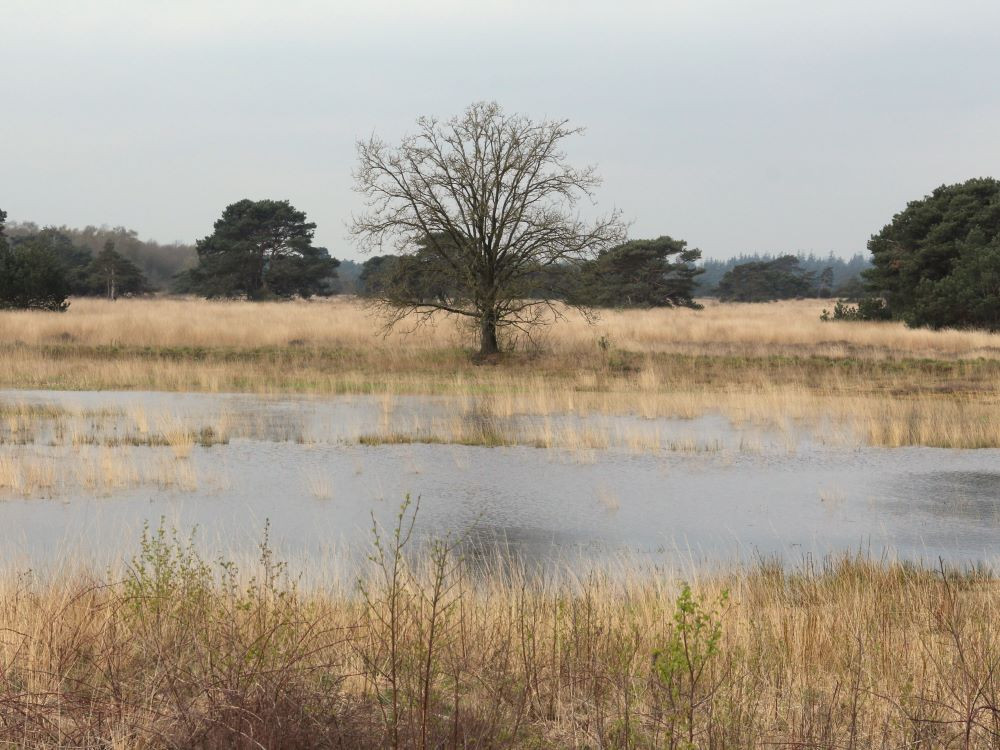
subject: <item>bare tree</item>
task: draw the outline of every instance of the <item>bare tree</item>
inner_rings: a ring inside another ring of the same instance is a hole
[[[366,196],[367,212],[354,218],[350,231],[367,250],[381,249],[390,243],[402,257],[394,275],[400,283],[382,283],[375,299],[389,315],[389,326],[415,314],[422,321],[439,311],[469,317],[478,325],[481,356],[498,352],[498,330],[510,328],[529,333],[532,328],[561,309],[538,278],[589,258],[624,239],[625,229],[617,211],[587,223],[574,211],[580,198],[591,199],[600,181],[593,167],[574,168],[567,163],[562,141],[581,132],[563,120],[535,122],[521,115],[507,115],[497,103],[475,103],[461,115],[445,122],[420,117],[416,134],[408,136],[395,149],[374,136],[357,144],[359,164],[354,174],[356,190]],[[432,283],[433,294],[404,277],[415,267]]]

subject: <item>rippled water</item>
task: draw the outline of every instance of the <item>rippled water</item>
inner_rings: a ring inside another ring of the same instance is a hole
[[[625,554],[652,560],[727,561],[774,554],[787,559],[853,550],[927,561],[995,562],[1000,534],[1000,450],[976,450],[854,448],[734,427],[718,415],[691,420],[588,417],[587,427],[619,436],[644,431],[667,444],[672,437],[694,450],[629,450],[618,437],[608,449],[577,450],[425,444],[359,445],[356,435],[387,425],[393,429],[469,410],[456,400],[411,398],[281,398],[196,394],[4,392],[0,403],[51,404],[78,411],[170,413],[180,419],[214,421],[225,415],[233,436],[227,444],[194,447],[186,459],[197,480],[192,490],[146,486],[96,495],[69,485],[50,497],[0,498],[0,543],[7,559],[35,565],[69,554],[105,561],[132,549],[144,521],[156,525],[161,517],[182,530],[197,526],[203,545],[228,554],[252,551],[269,519],[272,539],[284,556],[312,560],[357,552],[369,540],[371,516],[390,524],[405,494],[420,498],[418,531],[425,536],[460,535],[478,544],[500,544],[508,553],[540,565],[555,559],[603,560]],[[25,445],[0,444],[0,456],[20,460],[50,455],[53,461],[69,461],[75,448],[38,441]],[[171,457],[167,447],[129,447],[133,455]]]

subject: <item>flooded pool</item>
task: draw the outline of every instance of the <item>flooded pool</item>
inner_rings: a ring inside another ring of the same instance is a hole
[[[390,525],[405,495],[420,499],[418,530],[423,536],[457,535],[473,546],[495,546],[533,564],[576,559],[598,561],[625,555],[655,560],[724,562],[764,555],[787,559],[856,550],[932,562],[940,556],[955,563],[994,562],[1000,534],[1000,450],[874,449],[733,424],[716,414],[689,421],[600,415],[505,415],[500,422],[506,434],[524,437],[499,446],[430,441],[430,434],[483,420],[482,412],[462,399],[408,397],[278,398],[210,394],[2,392],[0,405],[36,414],[4,428],[0,454],[10,473],[29,466],[44,476],[31,491],[0,491],[0,541],[7,559],[34,566],[68,555],[104,563],[133,550],[143,524],[165,522],[184,530],[197,526],[200,542],[219,554],[252,553],[267,521],[273,543],[286,558],[308,560],[359,554],[369,542],[372,518]],[[164,424],[182,425],[193,438],[183,445],[160,438]],[[359,442],[363,435],[391,435],[395,440]],[[536,436],[550,433],[567,439],[545,442]]]

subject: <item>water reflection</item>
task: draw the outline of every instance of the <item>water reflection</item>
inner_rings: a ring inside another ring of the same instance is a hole
[[[197,527],[212,556],[223,553],[255,554],[265,519],[270,519],[272,537],[284,557],[312,560],[333,558],[363,559],[373,519],[390,529],[404,495],[422,498],[417,530],[425,538],[448,534],[461,539],[466,556],[479,567],[512,563],[538,571],[554,564],[606,564],[627,554],[651,561],[680,563],[773,557],[792,560],[858,549],[922,561],[993,562],[1000,547],[1000,450],[855,449],[801,441],[790,451],[784,438],[755,434],[755,451],[739,450],[748,435],[717,415],[695,420],[642,420],[635,417],[584,417],[588,428],[613,435],[633,429],[721,446],[713,450],[552,449],[422,444],[361,445],[350,437],[390,419],[396,426],[451,413],[457,405],[445,399],[395,399],[388,410],[383,398],[304,399],[192,394],[7,394],[0,397],[106,410],[167,410],[178,416],[225,418],[233,429],[228,442],[194,446],[179,464],[191,469],[194,486],[140,483],[104,493],[73,486],[49,499],[8,497],[0,503],[0,547],[7,558],[36,566],[66,553],[100,562],[132,549],[143,524],[165,521],[183,528]],[[75,461],[90,448],[68,445],[3,445],[0,456],[22,460]],[[122,448],[135,461],[178,461],[167,446]]]
[[[961,516],[977,519],[997,518],[1000,513],[1000,472],[991,471],[934,470],[907,476],[897,481],[897,492],[900,496],[909,498],[927,512],[938,514],[946,518]]]

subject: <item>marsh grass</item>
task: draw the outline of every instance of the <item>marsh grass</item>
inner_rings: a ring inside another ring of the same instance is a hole
[[[378,337],[379,323],[351,301],[249,304],[184,300],[130,300],[114,304],[79,299],[66,315],[0,313],[0,329],[9,343],[0,347],[0,384],[11,387],[385,394],[447,394],[487,401],[492,415],[633,414],[645,417],[693,417],[717,411],[733,420],[775,425],[790,420],[811,424],[817,434],[830,422],[841,440],[878,445],[928,445],[959,448],[1000,447],[1000,335],[977,332],[911,330],[896,324],[825,324],[818,321],[819,302],[804,301],[765,305],[708,305],[704,311],[606,311],[595,328],[574,317],[550,329],[538,349],[511,355],[493,366],[476,366],[462,348],[462,331],[446,320],[406,336]],[[372,441],[421,440],[491,444],[490,435],[401,430],[387,423],[369,437]],[[17,422],[31,416],[7,414],[9,440],[20,440]],[[156,431],[136,414],[138,435]],[[173,441],[182,453],[186,449],[179,435]],[[521,442],[546,441],[544,434]],[[508,445],[509,435],[495,442]]]
[[[76,300],[67,314],[0,312],[0,386],[16,388],[103,389],[378,395],[386,400],[386,415],[378,429],[361,432],[367,442],[426,441],[492,445],[491,432],[464,434],[448,423],[412,430],[391,422],[392,399],[399,394],[446,395],[468,400],[473,410],[485,404],[493,418],[594,414],[690,418],[718,412],[736,423],[758,424],[785,432],[791,444],[803,428],[824,441],[888,446],[919,445],[955,448],[1000,447],[1000,335],[983,332],[912,330],[895,323],[820,323],[821,300],[752,305],[709,303],[703,311],[675,310],[604,311],[594,328],[576,316],[547,330],[535,349],[509,354],[491,365],[476,365],[463,347],[463,331],[446,319],[407,335],[379,336],[379,322],[352,300],[260,304],[161,299],[118,301]],[[25,441],[22,424],[38,415],[16,413],[0,408],[0,441]],[[521,444],[587,442],[584,436],[547,437],[543,433],[512,441]],[[134,415],[137,435],[163,434],[141,414]],[[502,425],[496,445],[512,443],[511,431]]]
[[[121,300],[74,299],[67,314],[7,311],[0,315],[0,340],[26,347],[103,347],[106,354],[136,346],[150,352],[174,352],[177,359],[203,359],[215,351],[230,351],[237,361],[241,350],[267,354],[285,350],[342,352],[345,360],[371,349],[383,362],[411,358],[415,351],[424,351],[429,358],[447,361],[468,347],[467,332],[457,320],[444,318],[411,333],[401,330],[382,338],[381,322],[351,298],[296,302],[252,303],[173,298]],[[631,367],[629,351],[699,353],[756,356],[763,354],[811,354],[834,357],[934,359],[1000,357],[1000,336],[980,331],[932,331],[878,323],[822,323],[818,317],[827,300],[807,300],[765,304],[722,304],[707,299],[705,311],[678,309],[602,311],[596,327],[569,310],[565,322],[542,331],[535,350],[562,355],[587,350],[611,360],[611,367]]]
[[[109,447],[170,447],[180,455],[189,455],[193,446],[209,447],[230,442],[230,428],[228,415],[223,414],[209,421],[184,418],[166,412],[151,417],[143,408],[135,408],[128,411],[72,409],[64,407],[26,403],[0,403],[0,408],[6,412],[6,419],[0,423],[0,445],[18,445],[41,444],[52,446],[78,446],[91,445]]]
[[[721,748],[786,747],[973,748],[1000,745],[997,663],[1000,583],[984,570],[929,569],[851,556],[787,569],[769,561],[738,570],[678,574],[635,566],[612,576],[538,578],[511,564],[472,567],[457,542],[415,542],[412,511],[405,507],[394,529],[376,528],[371,560],[354,589],[335,583],[302,585],[263,542],[258,562],[247,568],[203,559],[191,541],[161,529],[145,533],[138,555],[121,569],[99,577],[79,565],[46,575],[8,571],[0,583],[0,743],[37,747],[518,747]]]
[[[228,419],[224,416],[205,422],[184,419],[172,414],[147,414],[145,410],[79,409],[43,404],[0,402],[0,497],[34,498],[63,496],[81,491],[94,495],[106,495],[147,486],[182,491],[194,491],[198,486],[197,472],[189,460],[195,446],[206,448],[230,442]]]
[[[83,493],[93,496],[105,496],[142,487],[152,487],[190,492],[198,488],[198,473],[191,462],[176,454],[137,452],[133,448],[83,445],[69,452],[57,453],[50,452],[34,453],[22,449],[0,456],[0,498],[50,498]]]
[[[500,420],[478,401],[472,409],[461,415],[448,419],[430,419],[425,426],[419,418],[411,420],[410,430],[396,429],[390,406],[383,408],[379,431],[371,433],[361,433],[357,439],[360,444],[369,446],[411,444],[443,444],[490,447],[512,446],[525,444],[526,440],[511,419]]]

